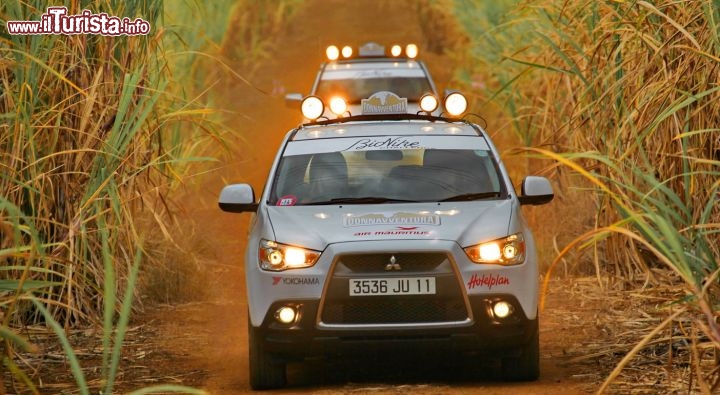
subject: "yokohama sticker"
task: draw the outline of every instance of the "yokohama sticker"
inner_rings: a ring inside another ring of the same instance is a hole
[[[467,288],[470,289],[486,287],[489,291],[495,286],[500,286],[509,285],[510,281],[508,277],[499,274],[493,275],[483,274],[482,276],[478,276],[478,274],[473,274],[469,281],[467,283]]]
[[[276,276],[272,278],[273,280],[272,285],[275,286],[280,284],[285,285],[293,286],[304,285],[319,285],[320,283],[318,277],[282,277]]]

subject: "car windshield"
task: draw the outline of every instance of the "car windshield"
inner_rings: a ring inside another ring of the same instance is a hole
[[[344,98],[349,104],[359,104],[361,100],[369,97],[373,94],[380,91],[389,91],[394,93],[401,97],[407,98],[411,102],[417,102],[423,94],[431,92],[431,86],[427,79],[423,77],[393,77],[389,78],[338,79],[322,80],[318,84],[315,94],[327,102],[332,96],[339,96]]]
[[[396,149],[307,153],[283,157],[276,174],[269,201],[271,205],[365,204],[380,203],[412,202],[463,201],[504,198],[506,191],[498,175],[497,164],[488,150],[450,149],[415,149]]]

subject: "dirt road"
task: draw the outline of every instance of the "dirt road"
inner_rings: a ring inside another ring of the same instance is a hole
[[[416,41],[422,49],[428,38],[424,37],[415,9],[416,1],[349,1],[308,0],[279,35],[271,58],[259,65],[257,76],[252,79],[253,87],[233,78],[227,81],[227,101],[221,104],[234,113],[229,123],[245,140],[238,139],[233,142],[234,153],[223,161],[217,171],[193,178],[188,183],[188,196],[184,200],[188,216],[181,222],[193,231],[193,242],[207,246],[201,263],[208,277],[209,300],[168,307],[161,307],[147,312],[157,330],[155,354],[162,355],[163,362],[153,362],[156,375],[180,383],[201,387],[213,394],[239,394],[249,392],[247,351],[245,291],[242,261],[248,214],[227,214],[217,210],[216,199],[221,186],[229,182],[250,182],[259,194],[279,142],[287,130],[297,123],[300,115],[284,106],[284,92],[308,92],[326,45],[330,43],[355,44],[371,40],[383,43]],[[367,392],[389,394],[412,391],[420,394],[481,392],[492,394],[528,394],[585,393],[592,390],[582,372],[573,367],[562,365],[566,348],[586,334],[582,324],[572,319],[569,292],[558,282],[551,292],[548,307],[541,317],[541,379],[533,383],[508,384],[494,380],[485,367],[475,367],[458,376],[453,367],[443,367],[442,361],[413,361],[393,360],[391,364],[370,363],[365,365],[312,363],[302,366],[290,366],[290,386],[280,393],[315,393],[326,394]],[[453,70],[448,59],[440,54],[426,53],[421,56],[428,64],[441,90],[445,88]]]

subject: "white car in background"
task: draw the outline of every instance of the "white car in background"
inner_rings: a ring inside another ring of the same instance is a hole
[[[428,349],[500,358],[503,377],[508,380],[536,380],[539,374],[538,271],[535,242],[521,211],[521,205],[539,205],[551,201],[554,195],[548,179],[529,175],[522,182],[522,194],[517,194],[488,134],[478,125],[459,118],[464,108],[454,109],[457,98],[445,104],[452,118],[407,113],[403,98],[381,91],[362,103],[363,109],[372,114],[306,123],[288,132],[282,143],[258,202],[250,184],[230,184],[220,192],[219,207],[228,212],[254,212],[244,260],[247,285],[250,377],[252,389],[278,388],[286,384],[286,363],[307,358],[378,353],[402,353]],[[318,119],[323,112],[312,106],[316,113],[305,113],[307,119]]]
[[[397,45],[392,46],[389,51],[385,47],[371,41],[355,49],[347,45],[341,49],[333,45],[329,46],[326,50],[327,61],[321,64],[309,95],[318,97],[328,106],[323,116],[329,118],[360,114],[360,102],[378,91],[390,91],[401,97],[406,98],[408,102],[407,111],[414,114],[420,111],[419,103],[424,94],[439,97],[435,84],[425,63],[417,59],[418,47],[414,44],[409,44],[404,47]],[[305,96],[299,93],[288,93],[285,102],[292,107],[298,106]],[[346,104],[345,108],[334,109],[333,98]],[[435,109],[432,115],[440,115],[440,109]]]

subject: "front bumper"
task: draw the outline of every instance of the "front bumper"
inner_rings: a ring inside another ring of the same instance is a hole
[[[380,352],[431,352],[459,354],[488,354],[496,357],[515,356],[520,348],[528,343],[538,331],[537,319],[527,319],[515,296],[508,294],[469,295],[472,318],[465,321],[444,325],[428,323],[393,325],[358,325],[326,326],[317,320],[320,300],[284,300],[273,303],[260,327],[250,327],[263,345],[263,349],[277,357],[288,360],[312,357],[349,355],[353,356],[370,355]],[[275,311],[281,307],[290,305],[300,310],[300,318],[293,324],[282,324],[275,318]],[[514,313],[504,319],[494,318],[491,305],[498,300],[506,301],[513,306]]]

